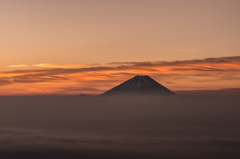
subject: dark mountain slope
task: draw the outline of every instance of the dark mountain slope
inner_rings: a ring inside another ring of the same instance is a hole
[[[175,95],[175,93],[174,93],[154,80],[151,77],[147,76],[136,76],[117,86],[106,92],[100,95],[103,96],[107,96],[123,94],[131,94],[150,95]]]

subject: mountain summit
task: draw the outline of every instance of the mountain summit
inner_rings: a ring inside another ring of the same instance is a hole
[[[151,77],[147,76],[140,76],[138,75],[121,84],[102,94],[100,95],[103,96],[107,96],[125,94],[131,94],[148,95],[175,95],[175,93],[174,93],[154,80]]]

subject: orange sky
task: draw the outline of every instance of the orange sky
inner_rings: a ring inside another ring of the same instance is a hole
[[[211,58],[198,60],[170,61],[140,62],[119,62],[104,64],[86,65],[83,67],[75,67],[79,65],[73,65],[69,64],[65,66],[57,64],[40,64],[32,66],[19,66],[20,67],[25,67],[25,69],[21,69],[10,71],[1,72],[0,85],[1,90],[0,95],[42,94],[99,94],[115,86],[136,75],[148,75],[152,77],[160,83],[174,91],[185,90],[211,90],[231,88],[239,88],[240,84],[240,56],[233,57]],[[14,67],[19,67],[17,66],[11,66]]]
[[[1,22],[0,33],[0,95],[13,94],[75,94],[84,93],[97,94],[138,74],[148,74],[161,83],[173,90],[188,90],[234,88],[239,86],[239,78],[237,74],[239,69],[240,43],[240,0],[234,0],[130,0],[54,0],[44,0],[40,1],[24,0],[0,0],[0,18]],[[231,57],[235,60],[214,63],[202,59],[211,57],[218,59],[222,57]],[[205,62],[199,63],[191,59],[198,59]],[[183,62],[177,65],[176,60]],[[190,64],[184,60],[192,60]],[[168,61],[163,63],[154,61]],[[134,63],[125,63],[130,61]]]

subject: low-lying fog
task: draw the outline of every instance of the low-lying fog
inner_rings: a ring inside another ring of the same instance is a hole
[[[41,97],[36,96],[34,97],[0,97],[0,157],[9,158],[82,158],[121,158],[125,159],[130,158],[187,158],[240,158],[240,99],[228,97],[198,97],[176,96],[132,96],[110,97],[89,97],[67,96],[51,96]]]

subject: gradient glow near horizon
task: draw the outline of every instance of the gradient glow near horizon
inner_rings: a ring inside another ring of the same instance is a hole
[[[194,0],[125,0],[119,1],[111,0],[45,0],[41,1],[19,0],[1,0],[0,5],[0,18],[1,22],[0,33],[0,91],[0,95],[23,94],[51,94],[55,93],[68,94],[88,93],[93,94],[98,94],[127,79],[139,74],[146,74],[153,77],[162,84],[173,90],[188,90],[232,88],[239,87],[240,83],[238,74],[240,69],[239,63],[240,49],[240,19],[240,0],[204,0],[200,1]],[[213,56],[214,60],[210,61],[205,59]],[[180,61],[181,65],[177,64],[176,60]]]

